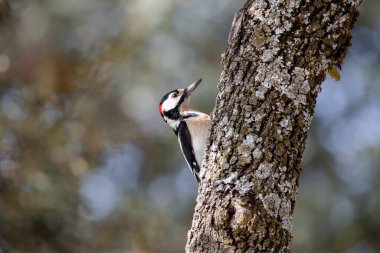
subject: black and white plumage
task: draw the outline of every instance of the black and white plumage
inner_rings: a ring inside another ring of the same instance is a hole
[[[181,150],[185,158],[187,163],[198,182],[199,182],[199,175],[202,161],[207,139],[209,134],[210,124],[211,124],[209,115],[201,112],[190,109],[189,105],[191,94],[201,82],[202,78],[184,89],[177,89],[169,92],[163,97],[159,105],[159,111],[162,117],[174,131],[178,138]]]

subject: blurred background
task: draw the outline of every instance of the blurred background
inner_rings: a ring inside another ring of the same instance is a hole
[[[172,130],[161,119],[158,112],[158,103],[163,95],[170,90],[184,86],[202,77],[204,81],[192,99],[192,104],[201,111],[210,112],[214,106],[217,84],[221,70],[220,57],[224,50],[233,15],[242,5],[243,1],[207,1],[151,0],[116,0],[112,1],[90,0],[10,0],[11,16],[0,26],[0,253],[98,252],[103,253],[183,252],[196,198],[197,185],[185,163]],[[337,82],[327,79],[320,95],[305,154],[294,223],[293,252],[380,252],[380,15],[380,1],[364,1],[358,21],[353,32],[353,43],[341,72],[341,81]]]

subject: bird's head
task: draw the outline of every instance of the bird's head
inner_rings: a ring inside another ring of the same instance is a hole
[[[160,114],[164,120],[166,122],[173,128],[177,128],[182,118],[183,112],[189,109],[189,104],[192,93],[198,86],[201,83],[202,79],[198,80],[187,87],[182,89],[177,89],[169,92],[164,96],[160,102],[159,106],[159,110]]]

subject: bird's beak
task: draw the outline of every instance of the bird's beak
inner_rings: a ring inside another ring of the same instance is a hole
[[[199,79],[199,80],[193,83],[184,89],[184,93],[186,98],[190,97],[192,93],[199,85],[202,81],[202,79]]]

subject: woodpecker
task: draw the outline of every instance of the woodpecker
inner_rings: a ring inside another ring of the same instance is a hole
[[[198,87],[202,80],[200,79],[187,87],[182,89],[178,89],[168,92],[162,99],[159,104],[159,112],[164,121],[172,128],[177,136],[180,147],[187,163],[198,183],[200,182],[199,175],[202,161],[207,139],[209,135],[209,131],[211,123],[210,120],[210,116],[204,113],[189,108],[190,98],[194,90]]]

